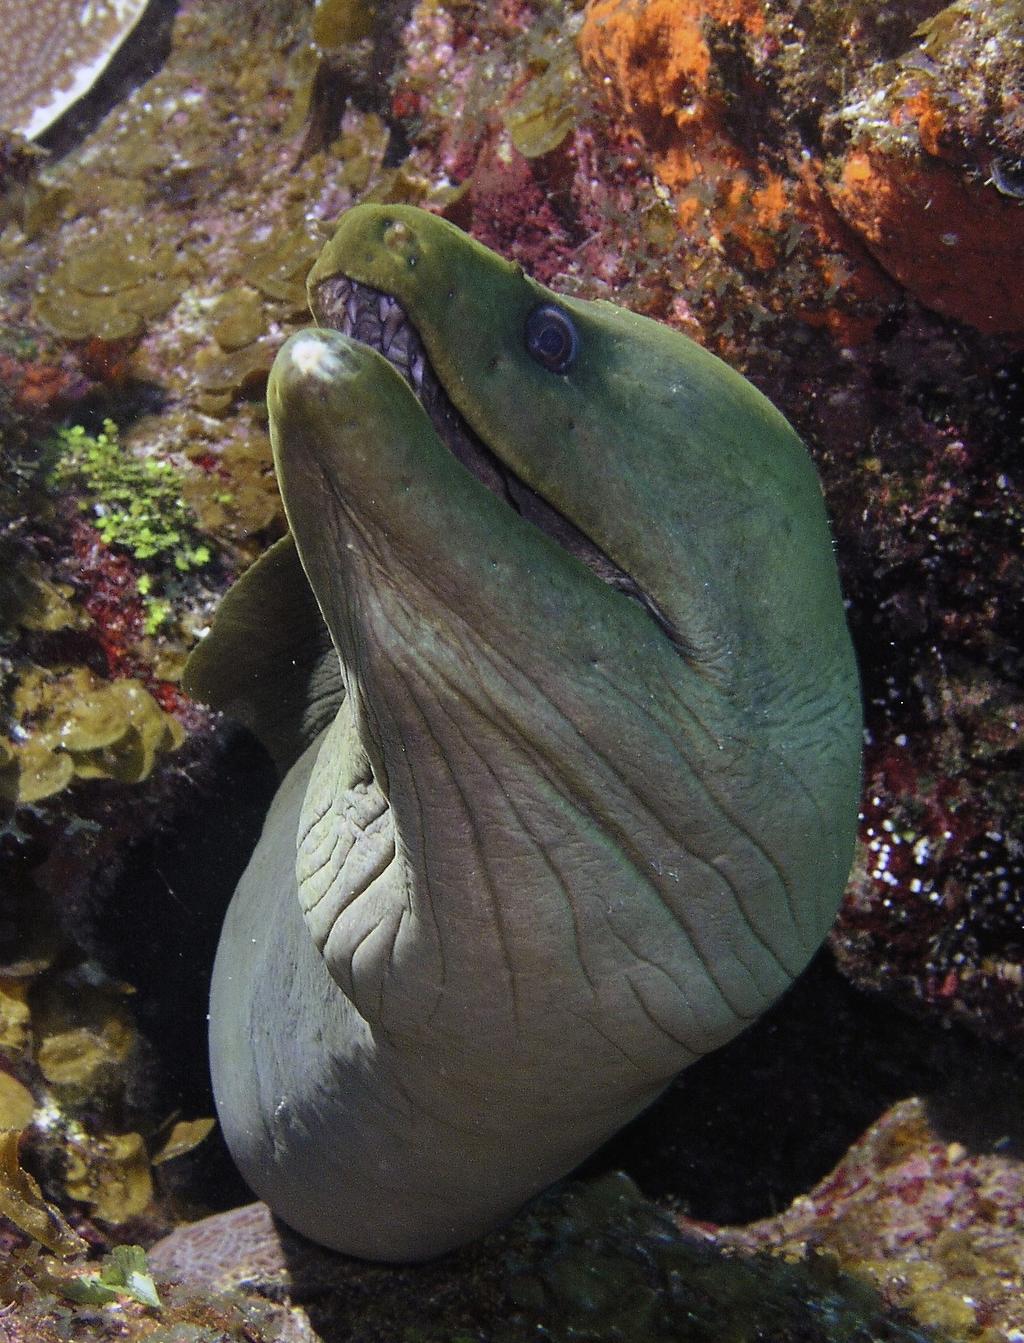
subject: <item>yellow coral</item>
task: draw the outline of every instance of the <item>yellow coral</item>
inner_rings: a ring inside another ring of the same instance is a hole
[[[29,1042],[30,1011],[27,999],[27,980],[11,979],[0,979],[0,1048],[16,1053],[23,1052]]]
[[[132,679],[104,682],[83,667],[56,674],[36,668],[23,678],[14,695],[15,716],[19,721],[17,743],[5,742],[0,750],[0,789],[9,800],[21,804],[36,802],[59,793],[75,779],[110,778],[125,783],[139,783],[151,773],[159,754],[175,750],[187,735],[178,720],[163,711],[140,681]]]
[[[51,1085],[84,1092],[92,1092],[104,1075],[122,1066],[130,1055],[135,1043],[134,1035],[124,1018],[112,1015],[98,1031],[82,1026],[57,1032],[42,1039],[37,1052],[37,1061],[44,1077]]]
[[[35,1107],[34,1099],[26,1087],[15,1078],[6,1072],[0,1072],[0,1131],[21,1131],[31,1123]]]
[[[70,1197],[92,1205],[96,1216],[105,1221],[115,1224],[122,1223],[143,1212],[153,1198],[153,1186],[149,1160],[141,1134],[132,1132],[103,1137],[73,1144],[69,1153],[65,1186]]]

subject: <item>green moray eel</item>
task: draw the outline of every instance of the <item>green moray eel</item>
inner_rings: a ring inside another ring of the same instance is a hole
[[[363,205],[348,212],[308,279],[316,326],[293,335],[278,354],[267,389],[273,446],[290,532],[233,587],[187,669],[189,690],[251,725],[285,775],[224,924],[210,997],[212,1072],[223,1133],[244,1176],[282,1219],[315,1241],[361,1257],[424,1259],[487,1232],[649,1104],[678,1072],[752,1022],[799,974],[827,931],[849,872],[857,812],[861,728],[858,685],[819,482],[803,445],[781,414],[739,374],[675,331],[607,303],[561,298],[445,221],[412,207]]]

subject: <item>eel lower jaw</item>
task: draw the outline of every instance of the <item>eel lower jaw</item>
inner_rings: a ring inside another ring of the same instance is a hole
[[[440,437],[455,457],[493,494],[586,565],[602,581],[640,605],[681,656],[692,662],[695,656],[686,639],[649,594],[578,527],[520,479],[484,443],[453,404],[432,367],[420,336],[397,298],[339,273],[317,285],[315,308],[317,321],[379,351],[409,383]]]

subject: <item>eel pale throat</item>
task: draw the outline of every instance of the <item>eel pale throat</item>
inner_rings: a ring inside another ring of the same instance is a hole
[[[293,336],[278,355],[268,389],[274,457],[291,531],[232,588],[185,673],[189,690],[252,726],[285,776],[225,920],[211,990],[211,1066],[222,1129],[243,1175],[278,1215],[312,1239],[355,1255],[394,1260],[430,1257],[485,1232],[577,1163],[656,1096],[685,1065],[734,1036],[793,981],[828,930],[851,863],[859,783],[860,714],[857,682],[819,485],[805,450],[785,420],[741,377],[678,333],[610,305],[558,297],[444,221],[409,206],[362,206],[348,212],[309,277],[316,327]]]

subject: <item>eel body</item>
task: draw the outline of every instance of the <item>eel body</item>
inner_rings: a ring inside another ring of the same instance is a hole
[[[785,419],[743,378],[679,333],[617,307],[558,296],[444,221],[411,207],[365,205],[349,211],[309,277],[315,327],[292,336],[278,355],[267,390],[275,463],[291,531],[232,588],[186,673],[190,690],[250,725],[273,752],[284,778],[224,923],[211,992],[211,1061],[220,1123],[243,1176],[285,1221],[314,1240],[357,1256],[396,1260],[430,1257],[490,1230],[649,1104],[682,1068],[732,1038],[793,982],[829,928],[849,870],[856,827],[861,729],[858,686],[819,482],[805,449]]]

